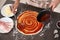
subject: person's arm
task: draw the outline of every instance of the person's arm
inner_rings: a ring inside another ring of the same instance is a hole
[[[50,8],[51,6],[53,11],[54,9],[60,2],[60,0],[53,0],[50,5]]]
[[[17,12],[15,11],[17,8],[19,4],[20,0],[15,0],[14,4],[12,6],[12,12],[15,13]]]

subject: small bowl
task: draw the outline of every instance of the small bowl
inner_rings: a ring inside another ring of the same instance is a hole
[[[60,21],[57,21],[56,25],[59,30],[60,28]]]
[[[12,13],[11,8],[10,10],[10,6],[12,6],[12,4],[7,4],[3,6],[1,10],[1,15],[7,17],[11,17],[15,15],[15,13]],[[16,9],[16,11],[17,11],[17,10]]]
[[[11,26],[8,26],[8,30],[4,28],[6,28],[7,27],[3,26],[0,25],[0,33],[9,33],[12,29],[14,25],[14,23],[12,19],[7,17],[4,17],[0,19],[0,21],[9,22],[11,23],[9,25]]]

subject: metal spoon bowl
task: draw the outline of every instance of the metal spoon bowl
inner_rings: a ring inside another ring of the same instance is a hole
[[[49,20],[51,12],[48,10],[43,10],[38,14],[37,19],[39,22],[43,22]]]

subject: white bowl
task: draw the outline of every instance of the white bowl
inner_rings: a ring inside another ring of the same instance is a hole
[[[14,16],[14,12],[13,14],[10,8],[11,5],[12,7],[12,4],[6,4],[6,5],[2,7],[1,11],[1,15],[6,17],[10,17]]]
[[[7,27],[5,26],[1,26],[0,24],[0,33],[9,33],[12,29],[14,25],[14,23],[12,19],[7,17],[4,17],[0,19],[0,21],[9,22],[10,24],[9,25],[11,26],[8,26],[8,30],[4,29]]]

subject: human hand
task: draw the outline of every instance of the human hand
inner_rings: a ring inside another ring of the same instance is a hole
[[[60,2],[60,0],[52,0],[52,1],[49,7],[52,8],[53,11],[55,7],[56,9],[56,7]]]
[[[18,9],[19,3],[15,2],[12,6],[11,9],[13,13],[16,13],[17,9],[16,11],[17,7]]]

